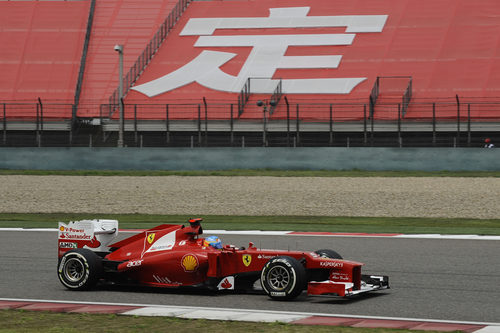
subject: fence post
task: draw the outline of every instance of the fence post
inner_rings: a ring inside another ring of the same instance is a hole
[[[6,113],[6,103],[3,103],[3,144],[6,145],[7,126]]]
[[[374,142],[374,116],[372,115],[370,116],[371,128],[371,136],[370,140],[371,142],[371,146],[373,146]]]
[[[166,128],[166,144],[168,145],[170,142],[169,123],[169,104],[166,104],[165,112],[166,112],[165,124]]]
[[[457,147],[461,146],[460,145],[460,103],[458,94],[456,95],[457,109]]]
[[[290,106],[288,100],[286,96],[284,96],[284,98],[286,105],[287,123],[287,147],[290,147]]]
[[[198,146],[201,146],[202,139],[201,132],[201,106],[202,105],[198,104]]]
[[[401,114],[402,112],[401,105],[402,104],[398,103],[398,142],[401,143]]]
[[[333,144],[333,108],[331,103],[329,106],[329,116],[330,120],[329,125],[329,145],[332,146]]]
[[[468,135],[467,142],[467,146],[470,147],[471,143],[471,116],[470,118],[471,105],[472,104],[468,103],[468,120],[467,129]]]
[[[37,102],[36,107],[36,142],[39,147],[40,126],[40,113],[39,108],[40,106]]]
[[[368,145],[367,144],[367,107],[365,103],[363,107],[364,115],[363,123],[364,141],[364,146]]]
[[[263,110],[263,138],[262,136],[263,142],[263,147],[264,147],[268,146],[266,144],[267,140],[266,133],[266,116],[267,106],[267,102],[265,102],[265,103],[262,110]]]
[[[296,104],[296,134],[297,144],[300,144],[300,133],[299,124],[300,126],[299,119],[299,104]]]
[[[231,102],[230,107],[230,145],[233,146],[234,142],[234,134],[233,129],[234,131],[233,125],[234,127],[233,109],[233,105]]]
[[[208,107],[205,96],[204,98],[203,96],[204,109],[205,111],[205,146],[208,146]]]
[[[436,145],[436,118],[435,101],[432,105],[432,129],[433,127],[432,141],[434,148]]]
[[[134,134],[135,144],[137,148],[138,139],[137,124],[137,104],[134,104]]]

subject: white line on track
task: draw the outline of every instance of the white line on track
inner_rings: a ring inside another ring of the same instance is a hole
[[[239,235],[268,236],[297,236],[320,237],[346,237],[369,238],[397,238],[420,239],[439,239],[462,240],[493,240],[500,241],[500,236],[488,235],[454,235],[432,234],[401,234],[389,235],[367,234],[363,234],[327,233],[292,233],[292,231],[268,231],[252,230],[242,231],[220,230],[204,230],[204,234]],[[15,231],[56,232],[59,230],[55,228],[0,228],[0,231]],[[136,233],[143,230],[120,230],[121,233]]]

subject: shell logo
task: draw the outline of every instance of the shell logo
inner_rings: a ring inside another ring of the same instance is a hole
[[[59,229],[61,232],[65,231],[65,228],[62,226],[61,225]]]
[[[193,272],[197,270],[199,264],[196,256],[191,254],[186,254],[188,255],[184,255],[181,261],[181,264],[184,269],[185,272]]]

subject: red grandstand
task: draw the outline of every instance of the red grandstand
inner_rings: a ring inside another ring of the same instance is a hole
[[[493,0],[476,2],[451,0],[352,1],[340,0],[260,0],[256,1],[116,0],[90,1],[0,1],[0,68],[2,72],[0,79],[0,117],[3,121],[17,119],[99,119],[95,124],[111,124],[110,130],[115,130],[118,114],[118,54],[112,50],[117,43],[124,46],[125,119],[139,121],[169,120],[176,121],[210,121],[231,120],[246,125],[249,121],[274,123],[293,119],[313,123],[356,121],[433,121],[437,120],[497,122],[500,118],[500,2]],[[265,103],[267,114],[255,103],[259,100],[277,102],[276,106]]]

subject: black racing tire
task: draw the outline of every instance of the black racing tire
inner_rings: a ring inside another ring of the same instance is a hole
[[[275,300],[290,300],[299,296],[306,287],[307,281],[305,268],[297,259],[287,256],[278,256],[269,260],[263,268],[261,272],[261,286],[268,295],[271,298]]]
[[[65,253],[61,259],[58,266],[58,276],[61,283],[67,288],[71,290],[88,290],[94,287],[102,276],[102,259],[96,254],[90,250],[86,249],[74,249],[76,250],[71,250]]]
[[[333,259],[343,259],[341,255],[336,252],[336,251],[328,249],[321,249],[314,252],[319,255],[321,257]]]

